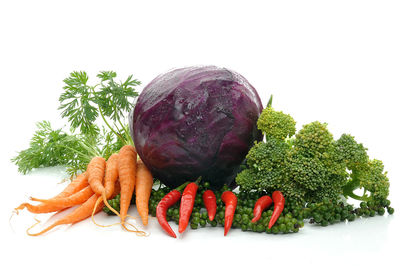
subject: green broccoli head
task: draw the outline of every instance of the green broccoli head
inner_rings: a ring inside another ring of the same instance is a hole
[[[328,130],[326,123],[322,123],[317,121],[304,125],[301,130],[299,130],[295,137],[294,143],[294,147],[301,153],[308,156],[320,156],[324,153],[329,151],[333,146],[334,141],[333,136]]]
[[[269,139],[264,142],[257,142],[249,151],[246,157],[248,166],[258,171],[272,171],[276,169],[281,167],[284,163],[286,157],[287,157],[290,147],[286,142],[273,139]]]
[[[389,180],[387,176],[387,172],[384,170],[384,166],[381,160],[374,159],[368,162],[368,170],[364,175],[359,177],[360,181],[360,186],[366,189],[370,194],[371,199],[376,200],[386,199],[389,194]]]
[[[351,197],[355,199],[366,201],[380,201],[386,199],[389,194],[389,180],[385,171],[382,161],[374,159],[370,160],[365,147],[361,143],[357,143],[353,136],[344,133],[336,142],[336,147],[338,155],[344,163],[346,167],[350,172],[349,178],[347,182],[343,187],[343,192],[344,196]],[[363,189],[365,193],[361,196],[357,195],[353,192],[357,189]]]
[[[315,157],[307,157],[295,152],[291,154],[291,155],[288,161],[287,170],[287,175],[291,176],[292,182],[296,182],[307,190],[311,191],[315,191],[326,185],[325,184],[329,174],[323,163],[319,159]]]
[[[254,146],[249,151],[246,157],[247,163],[247,168],[237,175],[236,183],[246,190],[249,187],[260,191],[267,190],[276,189],[282,177],[282,173],[290,146],[286,142],[273,139],[269,139],[265,142],[256,142]]]
[[[336,154],[338,155],[338,159],[343,161],[343,162],[348,169],[356,171],[366,167],[368,163],[369,159],[366,148],[361,144],[356,142],[355,138],[348,134],[343,134],[335,143]]]
[[[279,185],[278,191],[279,190],[282,192],[286,199],[297,205],[301,206],[305,204],[307,201],[307,190],[296,182],[293,181],[291,176],[285,175],[284,176],[284,177]]]
[[[365,167],[355,170],[353,170],[347,183],[343,188],[343,192],[344,196],[350,197],[358,200],[376,202],[381,202],[386,199],[389,195],[389,189],[390,183],[383,165],[382,161],[375,159],[368,161]],[[357,189],[361,189],[365,191],[362,196],[358,195],[353,192]]]
[[[272,138],[283,140],[294,135],[296,131],[296,123],[294,119],[289,115],[282,112],[276,111],[271,107],[266,107],[262,112],[257,122],[258,129],[262,131],[265,135],[267,139]]]
[[[237,174],[235,181],[239,185],[241,190],[244,191],[249,191],[257,189],[256,182],[256,177],[258,173],[254,169],[250,169],[246,168]]]
[[[286,175],[290,177],[288,181],[292,183],[296,183],[296,187],[300,187],[304,192],[304,197],[307,202],[317,202],[325,198],[332,199],[336,199],[342,192],[342,187],[345,183],[347,177],[347,173],[343,165],[335,161],[335,157],[328,152],[323,154],[325,156],[317,157],[305,156],[294,149],[291,153],[289,159],[287,160]]]

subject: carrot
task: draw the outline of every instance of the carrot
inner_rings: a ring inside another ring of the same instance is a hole
[[[31,234],[33,233],[29,233],[29,229],[33,228],[32,227],[28,229],[27,233],[31,236],[37,236],[42,234],[46,232],[59,225],[66,224],[71,224],[76,223],[87,218],[91,216],[93,208],[97,200],[100,196],[96,194],[93,194],[89,199],[77,208],[71,213],[60,219],[54,223],[52,225],[37,233]],[[100,203],[95,211],[96,213],[101,210],[102,206]]]
[[[95,193],[100,195],[102,194],[104,190],[103,181],[105,173],[106,163],[105,159],[101,157],[98,156],[93,158],[92,159],[88,165],[87,168],[88,177],[88,181],[92,189]]]
[[[88,177],[86,172],[83,172],[76,177],[63,191],[54,197],[52,198],[58,198],[67,197],[81,190],[87,186],[88,184]]]
[[[42,203],[38,205],[33,205],[29,203],[23,203],[18,206],[18,207],[14,209],[18,215],[18,210],[22,210],[22,209],[26,208],[29,212],[37,214],[55,212],[60,210],[63,209],[55,205],[50,205],[43,203]]]
[[[46,232],[59,225],[68,224],[74,224],[79,222],[91,216],[92,215],[92,211],[98,198],[101,196],[94,193],[89,199],[82,204],[72,212],[64,217],[60,219],[48,227],[37,233],[31,233],[28,231],[34,227],[32,226],[27,229],[27,234],[31,236],[37,236],[42,234]],[[101,202],[94,211],[96,213],[102,210],[103,205]],[[118,194],[119,190],[119,185],[116,191],[115,195]]]
[[[104,181],[104,187],[99,187],[99,191],[101,195],[101,196],[97,201],[94,208],[94,210],[101,200],[103,200],[103,203],[112,211],[117,215],[119,216],[119,213],[113,208],[108,204],[107,199],[110,198],[113,193],[115,189],[115,184],[118,179],[118,161],[119,155],[117,154],[112,154],[109,158],[106,163],[106,167]],[[92,215],[92,219],[95,224],[99,226],[104,226],[97,224],[94,220]]]
[[[57,195],[51,198],[52,199],[57,199],[66,197],[70,196],[86,187],[88,184],[88,177],[85,171],[84,173],[83,173],[79,175],[61,192]],[[58,211],[60,210],[60,208],[56,206],[51,206],[47,204],[43,204],[35,205],[37,206],[27,203],[23,203],[13,210],[18,214],[18,210],[23,210],[25,207],[29,211],[33,213],[39,214],[40,213],[48,213]]]
[[[108,158],[107,162],[106,171],[104,180],[105,194],[106,199],[110,198],[114,191],[115,182],[117,181],[118,177],[118,161],[119,155],[117,154],[113,154]]]
[[[148,207],[150,195],[152,190],[153,182],[153,177],[151,173],[141,160],[138,160],[137,166],[136,179],[136,186],[135,190],[136,198],[136,204],[137,210],[142,219],[143,225],[148,225],[148,217],[149,207]]]
[[[57,197],[64,197],[69,196],[81,190],[87,186],[88,184],[88,176],[86,172],[84,172],[78,175],[59,195],[58,193]]]
[[[88,186],[83,189],[80,191],[68,197],[61,198],[57,198],[46,200],[38,199],[31,197],[31,200],[36,201],[38,201],[48,205],[60,207],[58,208],[64,208],[71,207],[76,205],[81,204],[90,198],[94,193],[89,184]]]
[[[135,186],[136,176],[136,172],[137,154],[133,146],[129,145],[125,145],[120,149],[119,153],[118,166],[119,180],[121,188],[120,209],[120,213],[121,223],[124,228],[127,229],[124,225],[127,214]]]

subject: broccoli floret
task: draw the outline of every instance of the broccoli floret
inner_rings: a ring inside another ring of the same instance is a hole
[[[290,146],[286,142],[274,139],[269,139],[264,142],[256,142],[254,146],[251,148],[246,157],[248,169],[244,170],[237,176],[236,181],[244,190],[249,187],[259,191],[277,189],[277,184],[281,183],[282,173],[289,150]]]
[[[247,169],[245,169],[238,173],[235,180],[238,185],[240,185],[240,189],[243,191],[250,191],[256,189],[256,181],[257,171],[254,171],[256,170],[245,168]]]
[[[343,134],[335,143],[335,147],[337,151],[337,155],[339,156],[339,160],[343,161],[348,169],[352,171],[356,171],[366,167],[368,163],[369,159],[366,148],[361,144],[356,142],[355,138],[348,134]]]
[[[326,123],[322,123],[317,121],[304,125],[302,129],[296,134],[294,142],[294,146],[299,152],[304,154],[308,156],[320,156],[324,153],[329,151],[333,148],[334,140],[333,135],[328,131]]]
[[[348,134],[344,134],[336,141],[336,145],[339,156],[350,172],[348,180],[343,189],[343,195],[345,196],[364,201],[379,202],[386,199],[389,194],[389,181],[382,162],[375,159],[371,160],[367,154],[367,150],[361,143],[357,143],[354,137]],[[361,197],[353,192],[358,189],[363,189],[364,193]]]
[[[386,171],[384,171],[384,166],[382,161],[375,159],[368,161],[367,171],[361,175],[357,176],[360,181],[360,187],[364,188],[365,190],[369,192],[368,200],[376,201],[380,201],[387,198],[389,194],[389,186],[390,186]]]
[[[287,175],[287,172],[286,172],[280,184],[278,189],[282,192],[286,199],[299,206],[304,206],[307,201],[307,190],[296,182],[293,181],[291,176]]]
[[[346,181],[347,173],[344,164],[337,154],[334,138],[327,128],[327,124],[316,121],[311,123],[304,125],[302,129],[296,134],[293,143],[293,149],[287,165],[287,174],[292,177],[290,182],[296,182],[299,187],[303,187],[306,191],[305,196],[305,200],[309,202],[316,202],[324,199],[335,200],[342,192],[342,187]]]
[[[257,122],[258,129],[262,131],[265,135],[267,139],[270,138],[274,138],[278,139],[283,140],[294,135],[296,131],[296,123],[294,119],[289,115],[282,112],[276,111],[271,107],[266,107],[262,112]]]
[[[291,155],[287,165],[287,171],[293,182],[297,182],[301,186],[310,191],[315,191],[319,189],[324,186],[327,182],[326,181],[329,177],[329,173],[322,162],[318,158],[306,157],[296,153]]]
[[[290,146],[286,142],[280,141],[273,139],[269,139],[264,142],[258,142],[251,148],[246,157],[248,166],[258,171],[273,171],[277,168],[282,168],[284,161],[288,154]]]

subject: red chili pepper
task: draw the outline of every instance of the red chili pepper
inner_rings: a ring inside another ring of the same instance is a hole
[[[222,200],[225,204],[225,217],[224,232],[224,236],[226,236],[232,225],[235,211],[237,206],[237,198],[235,194],[230,191],[226,191],[222,193],[221,198]]]
[[[283,195],[280,191],[275,191],[272,193],[272,197],[274,204],[274,210],[268,225],[268,228],[271,228],[275,223],[284,209],[285,199]]]
[[[161,227],[171,236],[175,238],[176,238],[176,235],[168,223],[167,219],[166,217],[168,208],[175,204],[177,202],[178,202],[181,197],[181,193],[180,191],[183,187],[187,185],[187,182],[177,188],[171,191],[162,198],[158,204],[156,210],[156,216]]]
[[[210,222],[211,220],[212,222],[215,217],[217,209],[216,198],[216,197],[213,191],[211,190],[206,190],[203,194],[202,196],[204,204],[206,208]]]
[[[263,210],[264,210],[270,206],[273,202],[271,198],[267,195],[260,197],[255,204],[253,211],[253,214],[254,218],[250,221],[253,223],[257,222],[261,217]]]
[[[182,194],[180,206],[179,226],[178,229],[179,233],[183,233],[185,230],[189,222],[192,211],[194,206],[198,185],[197,183],[199,180],[198,181],[189,183],[185,188]]]

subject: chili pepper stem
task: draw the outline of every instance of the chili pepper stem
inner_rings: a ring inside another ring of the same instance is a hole
[[[186,182],[182,184],[176,188],[174,189],[180,192],[191,182]]]

